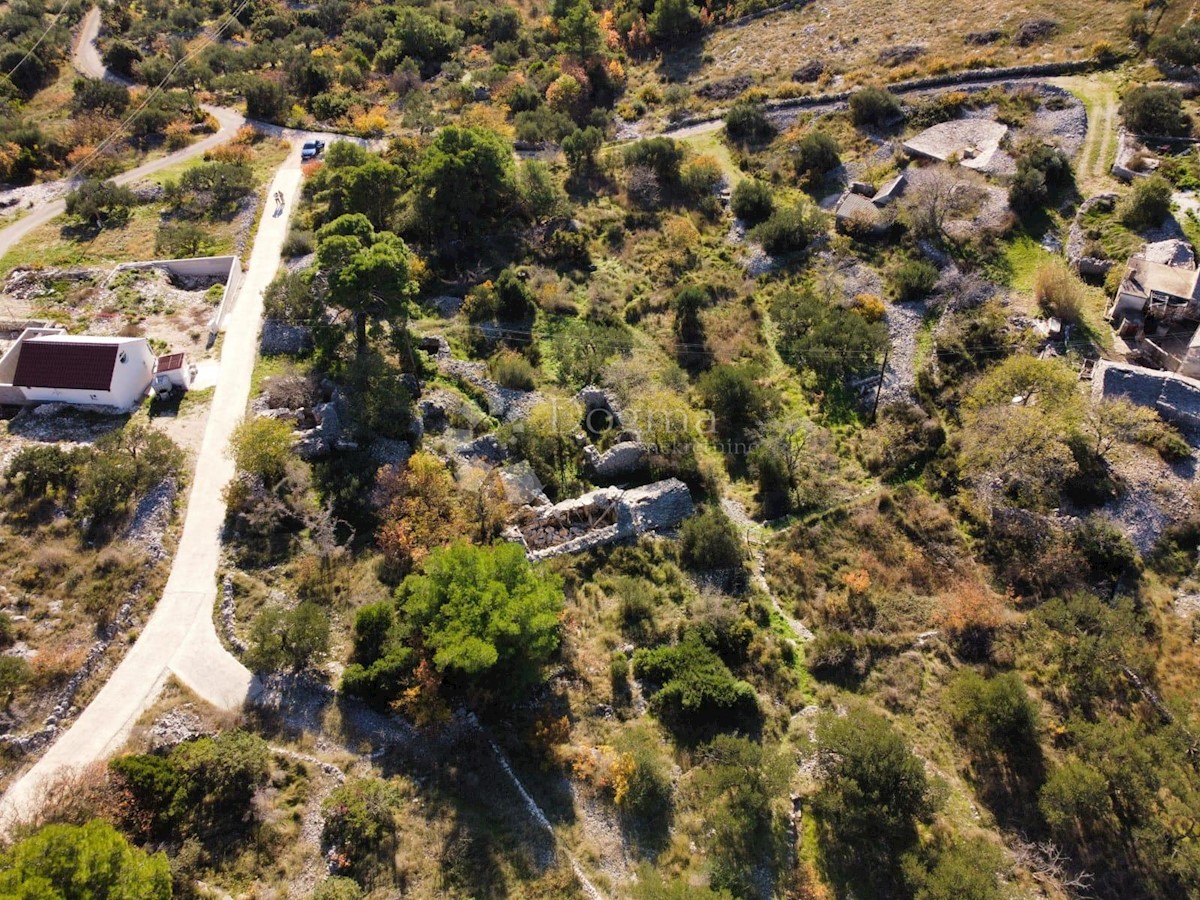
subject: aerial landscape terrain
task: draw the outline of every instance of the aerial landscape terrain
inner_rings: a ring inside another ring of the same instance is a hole
[[[390,900],[396,898],[1075,900],[1200,897],[1200,5],[1174,0],[997,0],[982,4],[854,0],[236,0],[0,0],[0,900]]]

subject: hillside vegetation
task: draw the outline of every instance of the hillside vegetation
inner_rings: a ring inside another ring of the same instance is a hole
[[[830,898],[1200,897],[1200,630],[1195,435],[1150,407],[1092,389],[1090,365],[1121,350],[1104,313],[1129,256],[1163,235],[1196,235],[1196,147],[1146,138],[1147,176],[1124,186],[1108,176],[1106,129],[1196,137],[1196,57],[1171,35],[1179,9],[1078,1],[976,10],[852,3],[802,6],[731,26],[754,2],[714,10],[687,2],[403,5],[327,0],[309,7],[250,0],[230,19],[213,3],[105,4],[101,46],[108,64],[143,88],[166,82],[173,97],[241,104],[255,118],[379,139],[334,142],[308,162],[279,273],[265,294],[267,327],[250,406],[228,449],[237,473],[228,486],[218,632],[266,688],[240,716],[219,715],[173,686],[116,757],[65,782],[0,855],[21,881],[70,895],[63,867],[44,875],[37,858],[111,859],[87,896],[432,897]],[[0,552],[10,582],[27,595],[75,602],[74,583],[103,600],[101,573],[75,560],[119,533],[126,507],[93,514],[108,469],[132,501],[179,463],[166,445],[130,464],[113,436],[84,449],[26,448],[5,464],[5,526],[35,558]],[[228,247],[227,223],[277,160],[274,145],[245,132],[213,157],[168,176],[153,203],[110,225],[105,181],[75,188],[76,215],[128,236],[144,214],[204,232],[203,253]],[[1091,59],[1104,73],[891,92],[900,78],[1010,64]],[[1102,188],[1117,195],[1078,217],[1087,257],[1114,264],[1109,281],[1082,278],[1061,251],[1083,199]],[[955,146],[939,160],[904,151],[904,142],[943,123],[977,135],[982,122],[995,144]],[[679,482],[693,507],[658,529],[620,505]],[[23,669],[7,690],[9,706],[35,708],[37,684]],[[0,643],[31,642],[40,626],[0,616]],[[825,89],[847,99],[804,109],[766,102]],[[690,114],[717,116],[671,134],[659,127]]]

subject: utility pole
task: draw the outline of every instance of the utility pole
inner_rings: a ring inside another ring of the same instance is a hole
[[[872,410],[871,417],[871,423],[875,421],[885,375],[886,367],[890,351],[890,343],[885,349],[885,352],[881,366],[879,380]]]

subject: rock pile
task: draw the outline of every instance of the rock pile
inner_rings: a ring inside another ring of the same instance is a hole
[[[585,447],[583,453],[585,466],[591,480],[596,483],[610,484],[635,477],[645,472],[649,463],[649,451],[643,443],[635,441],[624,441],[614,445],[608,450],[602,453],[591,445]]]
[[[1089,241],[1083,223],[1084,216],[1093,209],[1099,209],[1105,211],[1113,209],[1118,199],[1118,195],[1111,193],[1104,193],[1089,198],[1080,205],[1069,229],[1065,251],[1069,264],[1082,276],[1105,276],[1115,263],[1111,260],[1100,258],[1087,254]]]

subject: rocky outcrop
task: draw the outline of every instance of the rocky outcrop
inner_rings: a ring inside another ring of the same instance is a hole
[[[454,358],[445,339],[439,336],[421,338],[417,343],[417,348],[431,356],[442,374],[458,381],[472,393],[479,394],[490,415],[501,420],[510,422],[523,417],[528,410],[539,398],[538,393],[507,388],[489,378],[486,366],[482,363]]]
[[[1148,167],[1145,171],[1133,168],[1134,159],[1145,150],[1139,139],[1122,128],[1118,132],[1118,140],[1116,156],[1110,171],[1114,177],[1126,182],[1131,182],[1137,178],[1146,177],[1152,173],[1152,169]]]
[[[591,480],[599,484],[612,484],[638,475],[646,471],[649,461],[649,451],[645,445],[636,441],[626,441],[614,445],[608,450],[602,453],[590,445],[584,448],[583,453],[586,470]]]
[[[495,435],[491,434],[486,434],[460,446],[456,452],[458,456],[468,460],[485,463],[493,466],[502,463],[507,457],[507,452]]]
[[[1174,373],[1101,360],[1096,365],[1093,376],[1093,398],[1121,397],[1141,406],[1155,409],[1164,420],[1181,427],[1185,435],[1193,435],[1200,426],[1200,382]]]

